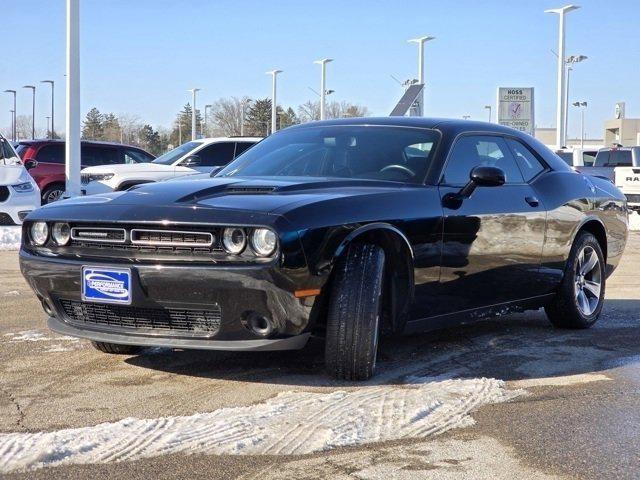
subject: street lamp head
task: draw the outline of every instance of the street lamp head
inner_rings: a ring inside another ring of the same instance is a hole
[[[568,5],[566,6],[554,9],[549,9],[544,11],[544,13],[551,13],[562,14],[567,13],[571,11],[576,10],[580,8],[580,6],[576,5]]]
[[[267,75],[271,75],[275,76],[276,75],[283,72],[282,70],[273,70],[266,72]]]
[[[588,57],[584,55],[572,55],[568,57],[567,56],[566,63],[569,64],[578,63],[588,59]]]
[[[316,64],[320,64],[320,65],[332,62],[333,60],[334,59],[326,58],[325,59],[321,59],[313,62]]]
[[[490,109],[493,107],[490,105],[485,105],[484,108],[486,109]]]
[[[335,90],[331,89],[327,89],[325,92],[326,95],[329,95],[335,93]]]
[[[3,92],[7,93],[11,93],[16,94],[16,90],[15,90],[8,89]]]
[[[26,85],[21,88],[26,88],[30,89],[35,90],[36,87],[32,85]]]
[[[420,37],[408,40],[408,43],[416,43],[420,44],[424,43],[428,41],[434,40],[437,37],[431,36],[422,36],[424,37]]]
[[[200,88],[194,88],[186,90],[190,92],[193,93],[197,92],[201,90]]]
[[[45,83],[54,84],[54,81],[52,80],[43,80],[39,82],[41,83]]]

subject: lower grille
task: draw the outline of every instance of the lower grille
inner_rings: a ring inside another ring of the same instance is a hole
[[[6,213],[0,213],[0,225],[4,226],[11,225],[15,225],[15,223],[11,217],[11,216]]]
[[[198,310],[169,308],[165,309],[146,308],[118,305],[98,304],[62,299],[59,302],[65,314],[72,323],[81,325],[100,326],[118,329],[125,329],[142,332],[155,332],[169,334],[187,334],[191,336],[211,336],[219,331],[221,320],[221,311],[219,305],[207,310]]]
[[[626,194],[626,198],[628,202],[633,203],[640,203],[640,194]]]
[[[7,200],[9,196],[9,188],[6,186],[0,186],[0,202],[3,202]]]

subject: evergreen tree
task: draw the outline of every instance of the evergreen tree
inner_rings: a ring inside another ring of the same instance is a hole
[[[112,113],[108,113],[103,116],[102,127],[103,133],[101,139],[109,141],[117,142],[121,142],[121,136],[122,132],[120,124],[117,116]]]
[[[266,98],[254,101],[248,110],[246,118],[246,134],[253,136],[266,136],[271,133],[271,99]]]
[[[188,102],[179,113],[176,118],[170,138],[170,144],[171,142],[175,147],[192,139],[191,129],[192,123],[192,108]],[[196,139],[200,136],[202,121],[202,117],[199,110],[196,110],[196,133],[197,131]]]
[[[157,156],[163,151],[161,138],[159,133],[153,129],[152,125],[145,124],[141,129],[139,135],[142,148]]]
[[[103,122],[104,118],[97,108],[93,107],[87,114],[85,119],[83,123],[82,138],[91,140],[95,140],[102,139],[103,135]]]
[[[300,123],[300,122],[294,110],[290,106],[286,111],[278,107],[278,119],[277,117],[278,125],[278,129],[283,129],[290,126],[295,125]]]

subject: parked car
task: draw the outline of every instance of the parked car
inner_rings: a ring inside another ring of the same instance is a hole
[[[40,206],[40,192],[36,183],[26,169],[36,167],[35,161],[27,161],[24,165],[9,141],[0,134],[0,225],[20,225],[27,214]]]
[[[65,142],[61,140],[32,140],[28,141],[20,141],[16,151],[24,161],[33,160],[37,161],[37,166],[29,171],[38,184],[42,193],[42,203],[46,204],[58,200],[63,194],[65,190]],[[155,159],[153,155],[138,147],[107,142],[81,141],[81,163],[82,167],[102,165],[131,164],[147,163]]]
[[[615,154],[610,152],[609,162],[613,159],[616,163],[614,170],[614,180],[615,184],[622,192],[626,198],[630,209],[640,212],[640,146],[624,148],[617,149]]]
[[[133,353],[143,346],[224,350],[281,350],[302,348],[311,335],[325,338],[325,367],[335,378],[367,380],[374,373],[379,335],[416,332],[509,312],[543,307],[554,326],[579,329],[591,327],[601,314],[606,280],[619,263],[627,238],[628,223],[625,197],[611,182],[578,174],[532,136],[492,123],[407,117],[330,120],[293,126],[269,136],[210,179],[155,183],[119,193],[73,199],[46,206],[28,215],[20,255],[21,269],[49,315],[48,327],[61,334],[90,339],[96,348],[107,353]]]
[[[152,163],[129,165],[105,165],[87,168],[82,171],[82,187],[83,193],[88,195],[128,189],[136,185],[164,180],[177,177],[202,173],[209,173],[219,169],[262,139],[255,137],[222,137],[196,140],[181,145],[157,158]]]
[[[572,149],[565,149],[555,150],[555,153],[570,166],[576,167],[593,166],[598,149],[580,148],[577,147]]]
[[[640,167],[640,147],[611,147],[600,149],[597,153],[593,167],[589,168],[578,168],[578,170],[588,175],[597,176],[608,179],[612,182],[616,182],[616,170],[621,167],[632,167],[630,166]]]

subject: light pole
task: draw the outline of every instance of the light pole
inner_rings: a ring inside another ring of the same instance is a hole
[[[428,41],[434,40],[436,38],[432,36],[425,36],[413,39],[412,39],[407,42],[412,43],[417,43],[419,48],[418,49],[418,83],[423,85],[423,87],[418,97],[417,101],[419,105],[417,112],[418,116],[423,116],[424,110],[423,105],[424,103],[424,44]]]
[[[8,93],[12,93],[13,95],[13,111],[12,132],[12,141],[16,142],[17,138],[16,119],[16,90],[14,90],[8,89],[3,92]]]
[[[208,135],[208,124],[209,126],[208,117],[208,109],[212,109],[212,104],[207,104],[206,106],[205,104],[204,115],[204,121],[201,127],[201,134],[204,138],[205,132],[204,125],[206,125],[207,127],[207,133]]]
[[[193,88],[187,91],[193,92],[192,93],[192,141],[196,140],[197,136],[196,125],[196,93],[202,89],[199,88]]]
[[[276,93],[277,83],[277,75],[283,71],[281,70],[273,70],[265,73],[272,76],[272,95],[271,104],[272,102],[271,109],[271,134],[275,133],[277,126],[277,106]]]
[[[320,102],[320,120],[325,120],[326,98],[326,93],[327,95],[326,86],[326,64],[333,61],[333,59],[327,58],[315,61],[314,63],[321,65],[321,69]]]
[[[9,110],[11,115],[12,129],[12,140],[15,141],[16,141],[14,135],[13,137],[13,132],[16,119],[15,116],[15,110]]]
[[[46,133],[48,138],[49,138],[50,130],[50,116],[46,116],[47,124],[47,128]]]
[[[32,91],[32,139],[35,139],[35,95],[36,87],[32,85],[26,85],[22,87],[24,88],[33,90]]]
[[[571,73],[573,70],[573,64],[581,62],[587,59],[588,57],[583,55],[579,55],[575,56],[573,55],[567,58],[565,62],[567,69],[566,73],[567,75],[566,79],[565,96],[565,106],[564,129],[564,134],[563,145],[566,145],[567,141],[568,132],[569,102],[570,80]]]
[[[55,139],[54,114],[54,83],[56,83],[52,80],[44,80],[39,83],[49,83],[51,86],[51,130],[50,128],[51,135],[51,139]]]
[[[81,134],[80,111],[80,25],[79,0],[67,0],[67,23],[66,38],[67,42],[66,61],[66,140],[65,145],[66,163],[65,167],[66,187],[66,196],[77,196],[81,194],[80,174],[81,164],[80,140]]]
[[[241,109],[240,116],[241,114],[240,123],[240,135],[244,137],[244,130],[245,118],[246,110],[247,106],[252,102],[249,98],[244,97],[241,101]]]
[[[492,119],[492,106],[490,105],[485,105],[484,107],[487,111],[488,109],[488,122],[490,123]]]
[[[563,7],[555,9],[545,10],[545,13],[555,13],[559,15],[559,29],[558,52],[557,75],[557,100],[556,123],[557,124],[556,139],[557,148],[559,149],[563,147],[565,136],[565,127],[564,123],[566,106],[564,97],[565,93],[565,14],[581,7],[573,5],[568,5]]]
[[[587,106],[587,102],[585,101],[579,102],[581,101],[577,101],[572,104],[573,106],[578,107],[581,109],[581,149],[584,149],[584,140],[585,136],[584,123],[584,116],[585,110]]]

